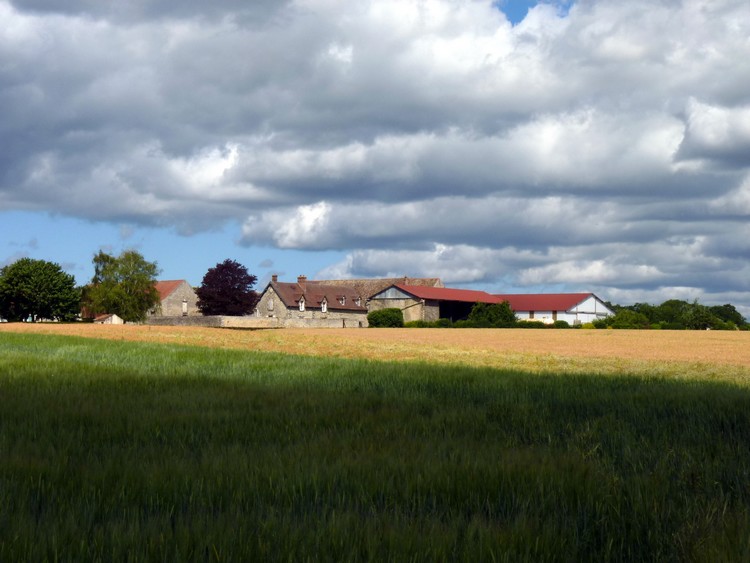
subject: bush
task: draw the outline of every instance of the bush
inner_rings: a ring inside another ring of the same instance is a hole
[[[542,321],[531,320],[529,321],[520,321],[516,324],[516,328],[533,329],[544,329],[549,327]]]
[[[446,318],[442,318],[435,321],[428,321],[420,320],[405,322],[404,325],[405,328],[452,328],[453,326],[451,319]]]
[[[563,329],[567,329],[571,328],[569,323],[567,321],[563,320],[558,320],[554,321],[553,326],[554,328]]]
[[[367,316],[369,327],[377,328],[390,327],[404,327],[403,313],[399,308],[388,308],[380,310],[370,312]]]

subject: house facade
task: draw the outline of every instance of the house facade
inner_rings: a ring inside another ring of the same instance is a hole
[[[279,326],[305,328],[359,328],[367,326],[367,309],[364,299],[351,287],[332,285],[316,281],[308,281],[305,276],[299,276],[296,283],[282,282],[274,275],[262,293],[255,310],[255,316],[259,318],[276,319]]]
[[[151,312],[152,316],[174,317],[189,316],[197,316],[202,314],[197,306],[198,298],[194,290],[186,280],[167,280],[165,281],[157,281],[155,286],[160,298],[160,308]]]

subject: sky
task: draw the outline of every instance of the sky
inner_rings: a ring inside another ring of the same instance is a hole
[[[560,0],[544,2],[505,0],[319,0],[193,1],[0,0],[0,267],[25,256],[57,262],[82,285],[91,279],[93,254],[134,248],[161,267],[160,279],[185,279],[197,286],[207,270],[228,257],[245,265],[262,287],[274,272],[283,280],[397,276],[441,277],[446,285],[505,293],[590,292],[615,303],[658,302],[674,298],[713,304],[731,303],[750,318],[750,4],[745,0]]]

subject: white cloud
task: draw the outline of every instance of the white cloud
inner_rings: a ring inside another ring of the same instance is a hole
[[[0,140],[0,209],[35,209],[118,223],[160,225],[191,232],[243,220],[242,242],[288,248],[345,250],[351,258],[330,268],[343,274],[423,273],[461,282],[603,287],[627,296],[686,286],[711,295],[738,295],[750,304],[740,241],[750,209],[750,42],[750,4],[742,0],[645,1],[588,0],[539,4],[514,27],[490,0],[298,0],[294,2],[159,2],[93,3],[86,1],[0,0]]]

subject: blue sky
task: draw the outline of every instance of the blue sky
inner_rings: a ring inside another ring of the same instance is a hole
[[[671,298],[735,304],[750,317],[750,44],[750,7],[745,1],[589,0],[555,2],[430,0],[259,0],[241,8],[227,0],[209,3],[142,0],[118,4],[71,0],[0,0],[0,225],[0,266],[24,256],[57,261],[83,285],[92,275],[91,258],[100,249],[115,253],[133,247],[161,266],[163,279],[185,279],[197,285],[208,268],[229,257],[242,263],[264,283],[273,272],[288,280],[302,273],[312,277],[441,276],[448,285],[501,292],[592,291],[616,303],[659,302]]]

